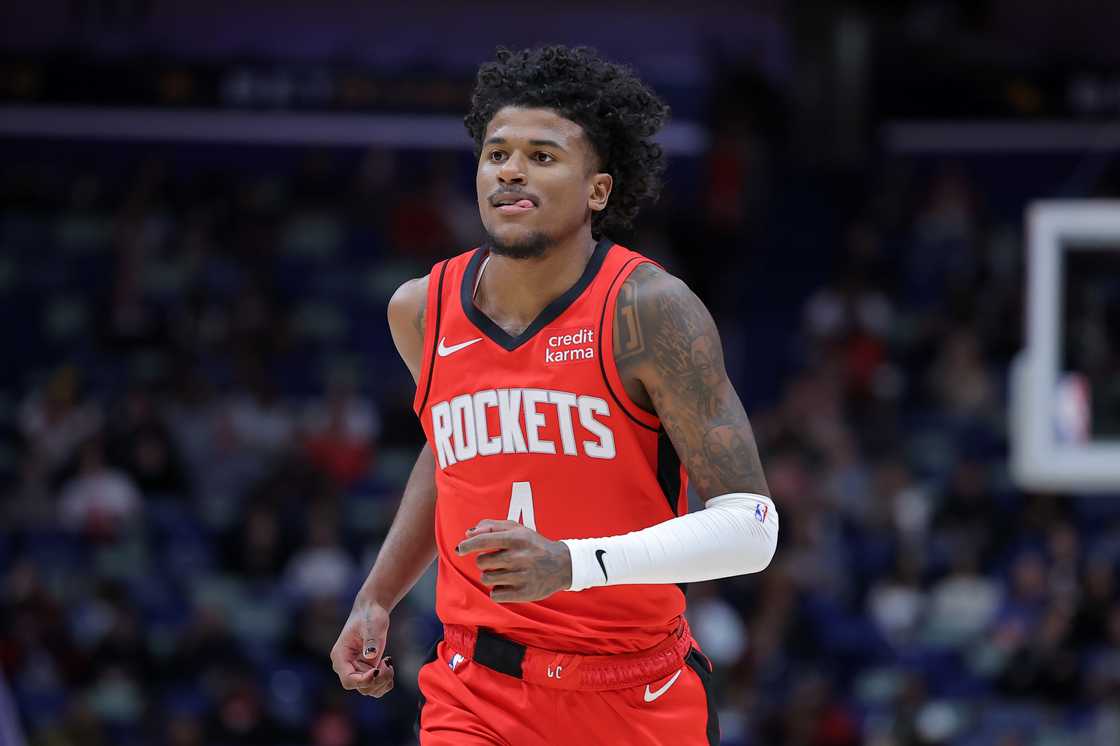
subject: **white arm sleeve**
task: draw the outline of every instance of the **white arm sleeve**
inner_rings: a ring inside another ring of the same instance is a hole
[[[625,584],[664,584],[702,581],[762,571],[767,567],[775,553],[779,526],[777,511],[770,497],[748,493],[731,493],[708,499],[703,509],[628,534],[599,538],[561,540],[569,547],[572,563],[572,591],[580,591],[590,587]]]

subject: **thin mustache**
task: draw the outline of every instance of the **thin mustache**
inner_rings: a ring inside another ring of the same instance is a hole
[[[518,188],[516,189],[502,189],[490,195],[489,200],[490,204],[494,205],[499,198],[513,196],[530,199],[534,205],[539,206],[540,199],[534,194],[523,189]]]

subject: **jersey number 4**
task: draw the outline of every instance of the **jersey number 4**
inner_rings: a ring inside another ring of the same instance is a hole
[[[533,498],[530,481],[512,482],[512,489],[509,509],[507,518],[512,521],[519,522],[536,532]]]

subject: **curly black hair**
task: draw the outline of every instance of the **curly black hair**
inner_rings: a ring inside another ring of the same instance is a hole
[[[505,106],[547,108],[581,126],[600,160],[599,170],[613,176],[613,188],[606,208],[592,215],[592,233],[597,239],[605,232],[630,228],[642,202],[657,200],[665,165],[661,147],[650,140],[668,118],[669,108],[628,67],[603,60],[592,48],[555,45],[514,51],[499,46],[494,61],[483,64],[479,69],[469,112],[463,121],[476,145],[476,158],[480,154],[485,131],[494,115]]]

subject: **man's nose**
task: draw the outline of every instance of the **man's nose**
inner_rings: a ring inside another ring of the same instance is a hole
[[[524,165],[524,159],[520,154],[514,153],[507,160],[502,163],[498,173],[499,182],[507,184],[511,183],[520,184],[524,184],[526,180]]]

